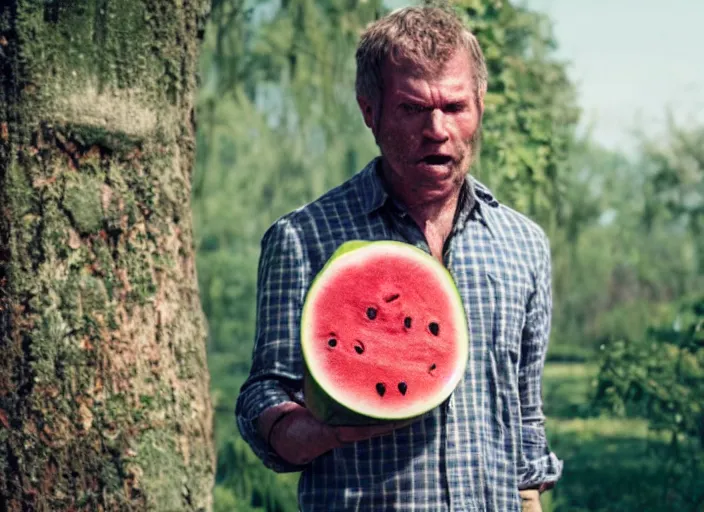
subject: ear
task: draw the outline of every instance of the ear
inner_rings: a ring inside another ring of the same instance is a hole
[[[364,119],[366,126],[371,129],[373,133],[375,133],[374,118],[374,111],[372,103],[366,98],[358,95],[357,100],[359,107]]]
[[[482,116],[485,108],[484,99],[485,99],[485,95],[487,91],[487,86],[486,84],[480,88],[479,93],[479,98],[480,116]]]

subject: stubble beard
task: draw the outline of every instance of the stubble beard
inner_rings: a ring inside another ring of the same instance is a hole
[[[481,149],[482,135],[482,123],[480,119],[478,126],[476,130],[468,142],[469,151],[470,153],[467,164],[466,163],[463,175],[471,173],[472,169],[479,159]]]
[[[459,187],[478,161],[481,149],[482,135],[482,124],[480,119],[479,125],[470,139],[466,141],[467,150],[460,161],[454,162],[455,166],[460,168],[458,172],[454,172],[453,184]],[[395,145],[392,137],[385,137],[385,134],[380,133],[375,138],[376,144],[380,151],[382,158],[386,156],[381,142],[385,139],[389,147],[393,148],[391,153],[404,154],[404,148]],[[414,162],[407,162],[411,164]]]

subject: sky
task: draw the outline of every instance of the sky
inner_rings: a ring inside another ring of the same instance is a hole
[[[650,137],[663,136],[666,132],[668,110],[681,125],[704,124],[704,0],[516,0],[531,8],[549,14],[558,46],[557,57],[569,63],[569,76],[577,86],[579,103],[582,110],[581,130],[590,130],[593,139],[608,148],[634,153],[638,146],[636,133],[640,132]],[[387,6],[396,7],[412,3],[407,0],[387,0]]]
[[[525,0],[526,6],[547,13],[553,22],[554,35],[559,46],[558,57],[569,61],[569,74],[577,86],[582,111],[582,128],[590,127],[594,139],[607,147],[632,152],[637,147],[635,133],[641,131],[650,137],[664,135],[667,124],[667,112],[671,111],[680,125],[704,124],[704,29],[704,1],[696,0]]]

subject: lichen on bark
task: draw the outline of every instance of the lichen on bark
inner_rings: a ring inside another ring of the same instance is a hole
[[[4,356],[0,362],[0,510],[121,510],[210,510],[214,460],[204,327],[195,274],[190,207],[190,181],[194,140],[192,113],[199,26],[207,8],[204,1],[130,0],[33,1],[13,0],[0,7],[0,348]]]

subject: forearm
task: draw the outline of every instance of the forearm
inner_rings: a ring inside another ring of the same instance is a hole
[[[535,271],[536,281],[535,291],[527,305],[525,322],[522,339],[518,378],[520,407],[522,455],[518,472],[520,489],[539,488],[543,490],[559,478],[562,470],[562,462],[550,451],[545,432],[545,421],[542,398],[542,380],[550,330],[552,304],[550,258],[549,248],[546,242],[540,261]]]
[[[284,389],[279,381],[274,379],[254,381],[247,381],[243,387],[238,398],[236,408],[236,419],[242,437],[252,449],[255,455],[262,460],[265,466],[277,472],[297,472],[303,470],[302,466],[289,463],[278,455],[267,443],[267,437],[262,435],[258,424],[261,417],[264,412],[275,407],[292,403],[291,394]]]
[[[521,439],[522,455],[518,471],[519,481],[519,489],[538,489],[542,492],[552,487],[559,478],[562,470],[562,462],[550,450],[545,430],[545,417],[543,411],[541,386],[543,358],[541,351],[533,362],[524,366],[521,370],[519,377],[519,383],[521,423]]]

